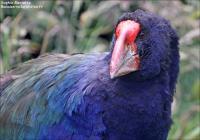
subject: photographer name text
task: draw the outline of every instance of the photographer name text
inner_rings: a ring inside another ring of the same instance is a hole
[[[34,5],[34,3],[33,5],[31,1],[1,1],[0,5],[1,3],[1,8],[5,8],[3,9],[7,8],[11,8],[9,9],[16,8],[25,9],[34,8],[38,9],[39,8],[43,8],[43,5],[39,4],[35,5],[37,4]]]

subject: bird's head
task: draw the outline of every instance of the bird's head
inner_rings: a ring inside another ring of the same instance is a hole
[[[135,72],[139,73],[141,77],[147,78],[152,77],[160,73],[161,69],[166,69],[169,67],[170,63],[171,56],[170,56],[173,51],[173,47],[177,49],[178,42],[178,38],[175,31],[173,30],[168,21],[154,14],[140,10],[136,10],[135,12],[126,13],[120,17],[116,26],[113,38],[111,55],[110,70],[110,74],[111,78],[119,77],[130,73]]]

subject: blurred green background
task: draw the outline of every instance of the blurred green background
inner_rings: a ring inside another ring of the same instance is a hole
[[[179,78],[173,106],[173,118],[174,122],[168,140],[193,140],[200,139],[200,38],[199,40],[200,32],[199,26],[200,16],[200,4],[199,0],[176,0],[172,1],[158,0],[141,1],[109,0],[105,1],[83,0],[75,0],[71,1],[57,0],[42,1],[38,0],[32,0],[30,5],[41,5],[43,8],[28,8],[24,9],[10,8],[0,8],[0,74],[4,73],[20,64],[21,63],[30,59],[35,58],[44,53],[50,52],[65,53],[69,53],[69,54],[81,52],[103,52],[109,50],[109,45],[111,41],[114,26],[119,16],[124,12],[129,11],[133,11],[139,8],[147,10],[158,14],[170,20],[172,25],[177,31],[180,37],[180,45],[181,65]]]

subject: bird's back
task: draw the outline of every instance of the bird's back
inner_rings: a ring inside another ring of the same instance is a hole
[[[98,80],[98,77],[94,66],[98,63],[102,63],[106,55],[105,52],[104,54],[86,55],[75,55],[73,56],[53,54],[43,56],[37,59],[30,61],[11,71],[6,74],[1,76],[0,105],[0,139],[41,139],[45,138],[50,139],[56,139],[71,138],[78,139],[92,136],[93,131],[102,132],[104,128],[98,127],[99,130],[95,130],[93,124],[84,121],[94,118],[98,120],[98,117],[94,117],[94,111],[90,110],[86,111],[87,103],[83,103],[83,95],[95,92],[94,86]],[[93,110],[99,111],[97,107]],[[89,112],[90,116],[87,115]]]

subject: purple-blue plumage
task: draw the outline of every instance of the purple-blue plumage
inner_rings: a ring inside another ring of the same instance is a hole
[[[156,15],[140,10],[130,13],[126,13],[119,19],[118,23],[127,20],[134,20],[141,24],[141,30],[136,40],[138,48],[138,53],[140,57],[140,66],[139,70],[113,79],[110,78],[110,63],[114,45],[116,41],[115,35],[111,44],[112,48],[110,53],[94,54],[85,55],[81,54],[71,56],[58,54],[54,54],[46,55],[23,64],[18,68],[1,77],[0,102],[0,139],[22,139],[77,140],[166,140],[171,123],[171,105],[174,90],[179,69],[178,38],[175,32],[166,20]]]

